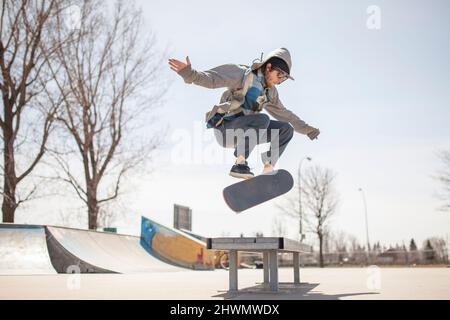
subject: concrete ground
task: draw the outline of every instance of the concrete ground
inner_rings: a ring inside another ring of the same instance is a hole
[[[265,290],[261,284],[263,276],[262,270],[239,270],[239,293],[228,293],[228,272],[224,270],[208,271],[184,271],[180,272],[126,275],[122,274],[45,275],[37,276],[0,276],[0,299],[151,299],[184,300],[229,299],[236,300],[255,299],[259,300],[270,299],[294,300],[301,299],[335,300],[360,299],[450,299],[450,268],[327,268],[323,269],[313,268],[301,269],[301,285],[292,285],[293,273],[291,268],[281,268],[279,272],[280,290],[276,294]]]

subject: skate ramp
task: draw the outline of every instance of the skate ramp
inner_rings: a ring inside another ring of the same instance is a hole
[[[142,233],[140,237],[51,226],[41,226],[6,224],[0,224],[0,275],[23,275],[69,273],[125,273],[129,274],[140,273],[171,272],[184,271],[188,268],[197,270],[214,269],[214,252],[206,250],[205,243],[185,233],[169,228],[147,219],[142,218]]]
[[[18,225],[0,224],[0,275],[34,275],[55,274],[57,273],[53,267],[51,261],[47,248],[45,232],[45,228],[41,226],[24,226]]]
[[[215,265],[215,252],[206,248],[206,243],[186,233],[180,231],[176,229],[164,226],[146,217],[142,217],[141,224],[141,244],[148,252],[171,264],[195,270],[213,270]]]
[[[139,237],[130,236],[82,230],[78,230],[58,227],[47,227],[47,235],[48,243],[53,243],[49,246],[50,256],[53,256],[54,265],[58,272],[65,272],[71,266],[80,266],[81,272],[110,273],[144,273],[184,271],[184,269],[168,264],[155,257],[150,254],[141,246]]]
[[[50,231],[47,226],[45,229],[46,234],[47,246],[50,258],[53,266],[55,270],[59,273],[116,273],[116,272],[106,269],[101,268],[85,261],[79,257],[72,253],[61,244]]]

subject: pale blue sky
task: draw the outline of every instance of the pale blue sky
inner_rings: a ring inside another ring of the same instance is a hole
[[[189,54],[194,67],[200,70],[226,63],[249,63],[261,53],[283,46],[290,50],[293,58],[293,74],[297,81],[283,84],[279,89],[284,104],[309,123],[320,128],[323,135],[314,144],[301,135],[296,135],[279,165],[295,173],[300,158],[309,154],[315,162],[336,171],[342,204],[334,220],[335,227],[364,238],[363,207],[358,187],[364,187],[367,197],[371,238],[395,242],[406,241],[413,236],[421,239],[429,235],[445,235],[450,227],[450,216],[435,211],[438,204],[433,197],[435,183],[430,177],[439,164],[433,153],[440,148],[450,147],[450,67],[449,4],[445,1],[359,1],[229,1],[225,3],[206,1],[173,2],[161,1],[141,2],[147,24],[154,29],[162,44],[168,44],[173,57],[182,59]],[[216,165],[189,164],[184,166],[170,165],[171,161],[166,164],[167,174],[160,174],[145,184],[151,190],[168,189],[156,197],[149,197],[151,203],[143,205],[157,218],[171,222],[171,202],[179,202],[191,206],[194,213],[194,231],[211,234],[262,231],[270,234],[273,218],[279,214],[271,203],[236,217],[226,208],[221,197],[221,190],[234,179],[226,177],[231,163]],[[194,122],[202,121],[204,113],[219,99],[221,91],[185,85],[179,76],[168,71],[174,82],[162,114],[169,119],[172,130],[183,128],[194,135]],[[367,7],[375,4],[381,8],[381,30],[370,30],[366,28]],[[292,236],[296,234],[296,222],[290,222]]]
[[[236,1],[140,1],[147,30],[153,29],[161,47],[169,46],[171,57],[182,59],[189,54],[194,68],[201,70],[227,63],[249,64],[263,52],[268,52],[278,47],[287,47],[292,53],[294,82],[286,82],[279,88],[280,96],[285,105],[308,123],[321,129],[320,140],[313,142],[299,134],[295,135],[279,165],[295,174],[300,159],[306,155],[314,159],[312,163],[304,163],[304,169],[315,163],[336,171],[341,204],[333,222],[333,229],[349,232],[363,240],[365,236],[362,198],[357,188],[364,187],[367,197],[371,240],[395,243],[415,238],[420,242],[428,236],[447,236],[450,225],[450,215],[435,211],[439,204],[433,197],[438,185],[429,177],[440,167],[434,152],[443,148],[450,148],[450,18],[450,4],[447,0],[419,1],[394,0],[384,1]],[[258,230],[270,236],[274,217],[282,217],[271,202],[237,216],[228,209],[222,199],[222,188],[236,181],[227,176],[233,161],[231,150],[225,151],[227,161],[217,164],[208,164],[192,161],[183,165],[176,164],[171,156],[175,144],[172,138],[183,129],[189,137],[195,136],[195,127],[203,128],[203,116],[219,98],[222,91],[187,85],[168,68],[163,76],[173,81],[165,106],[159,112],[160,121],[169,125],[168,146],[162,152],[157,165],[159,171],[137,182],[128,201],[136,213],[141,213],[164,223],[172,224],[172,204],[178,203],[192,207],[194,215],[193,222],[194,231],[208,236],[251,234]],[[381,8],[381,30],[370,30],[366,27],[367,9],[372,4]],[[297,222],[285,220],[290,237],[297,237]],[[192,147],[191,152],[224,152],[219,146],[210,142],[208,151]],[[260,164],[254,159],[255,172],[260,170]],[[135,225],[134,220],[123,224]]]

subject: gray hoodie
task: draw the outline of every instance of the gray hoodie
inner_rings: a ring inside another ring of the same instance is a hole
[[[206,114],[206,122],[218,112],[228,115],[239,113],[249,86],[252,83],[253,71],[258,69],[267,61],[274,56],[282,59],[288,64],[290,71],[292,65],[289,51],[283,47],[275,50],[267,55],[262,61],[254,63],[251,67],[235,64],[227,64],[205,71],[196,71],[189,65],[177,73],[189,84],[194,84],[208,88],[214,89],[219,88],[227,88],[227,90],[223,93],[219,104],[215,105],[212,110]],[[315,129],[307,124],[291,111],[285,108],[279,98],[278,92],[275,86],[268,89],[268,101],[261,106],[272,116],[278,120],[288,122],[292,125],[296,132],[306,135]]]

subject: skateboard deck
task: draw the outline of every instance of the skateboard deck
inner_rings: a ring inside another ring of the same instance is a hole
[[[223,196],[225,201],[231,210],[238,213],[275,198],[286,193],[291,190],[294,184],[293,178],[288,171],[280,169],[271,174],[260,175],[253,178],[236,183],[227,187],[223,191]]]

